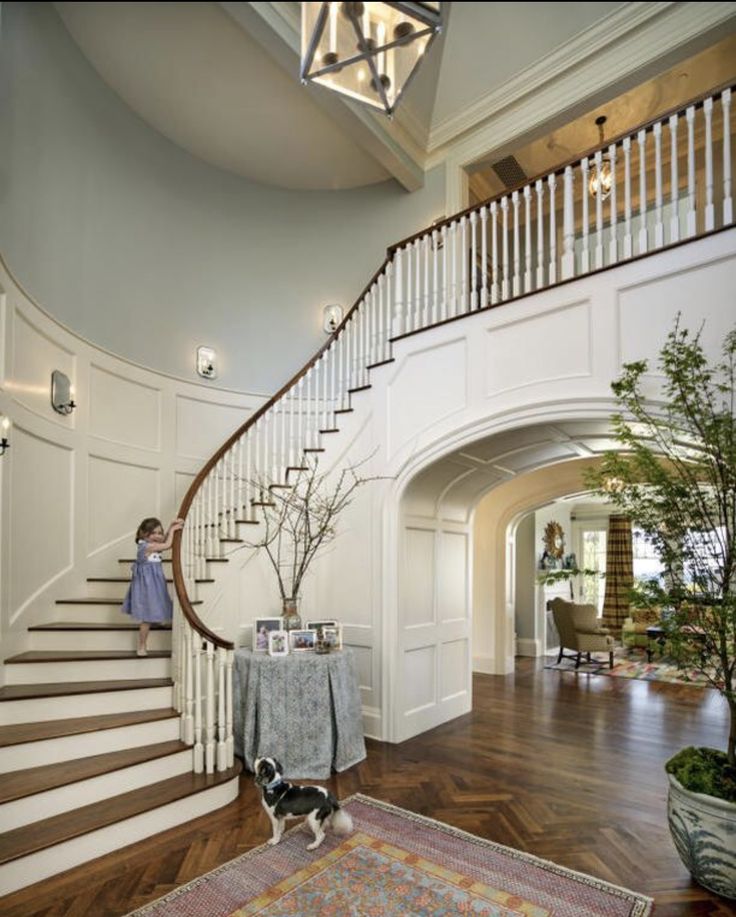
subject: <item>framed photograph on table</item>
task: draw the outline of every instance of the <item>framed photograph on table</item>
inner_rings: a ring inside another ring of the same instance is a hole
[[[286,656],[289,652],[289,635],[287,631],[281,630],[273,630],[268,633],[268,650],[269,656]]]
[[[320,620],[310,621],[306,622],[306,628],[317,631],[321,628],[330,627],[338,627],[338,622],[334,619],[325,620]]]
[[[268,652],[269,648],[269,632],[276,631],[282,629],[282,621],[280,617],[275,618],[256,618],[253,622],[253,644],[252,648],[254,652]]]
[[[311,652],[315,650],[317,634],[315,630],[305,629],[307,630],[293,630],[289,632],[290,651],[295,653],[304,652]]]
[[[342,629],[341,625],[337,624],[334,626],[322,626],[322,638],[325,645],[329,647],[331,651],[340,650],[343,648],[342,639]]]

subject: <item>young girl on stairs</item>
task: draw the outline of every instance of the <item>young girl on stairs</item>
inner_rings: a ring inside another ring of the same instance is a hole
[[[181,519],[174,520],[165,534],[160,519],[149,517],[142,521],[136,533],[137,555],[132,567],[132,578],[121,609],[139,623],[137,656],[142,657],[147,655],[146,643],[151,623],[168,623],[172,617],[172,602],[168,591],[161,558],[161,551],[171,548],[174,532],[182,528],[184,523]]]

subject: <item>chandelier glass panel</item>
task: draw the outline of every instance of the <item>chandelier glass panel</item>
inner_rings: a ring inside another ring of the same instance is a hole
[[[302,43],[301,78],[304,83],[313,81],[385,112],[391,115],[435,36],[441,29],[441,3],[379,2],[302,2]]]

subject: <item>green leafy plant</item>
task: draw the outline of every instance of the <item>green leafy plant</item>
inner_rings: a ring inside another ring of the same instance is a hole
[[[587,483],[603,494],[640,526],[660,557],[665,573],[656,584],[639,588],[639,598],[663,607],[662,625],[678,663],[701,672],[726,700],[731,714],[726,759],[729,767],[736,766],[736,403],[734,388],[736,372],[736,329],[726,335],[722,348],[722,358],[711,364],[704,351],[700,331],[694,334],[680,326],[679,317],[659,354],[658,369],[664,379],[661,400],[651,400],[647,395],[649,365],[645,360],[624,365],[621,377],[611,385],[621,410],[611,420],[621,451],[606,454],[600,467],[587,475]]]

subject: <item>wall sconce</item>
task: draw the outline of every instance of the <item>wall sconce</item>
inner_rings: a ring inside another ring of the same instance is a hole
[[[202,377],[208,379],[213,379],[217,377],[216,357],[216,353],[214,349],[208,347],[200,346],[197,350],[197,366],[196,364],[197,373]]]
[[[10,445],[7,435],[9,431],[11,423],[10,419],[4,416],[0,422],[0,456],[5,454]]]
[[[68,377],[60,371],[53,371],[51,378],[51,403],[54,411],[63,415],[68,415],[72,413],[76,406],[73,399],[74,395],[74,389]]]
[[[343,309],[341,305],[337,304],[333,304],[325,307],[323,311],[323,330],[328,334],[332,334],[336,331],[343,319]]]

